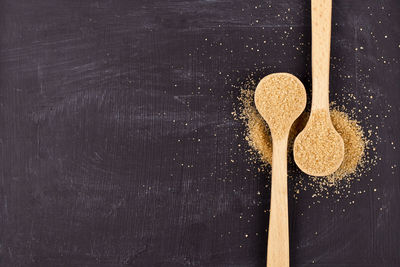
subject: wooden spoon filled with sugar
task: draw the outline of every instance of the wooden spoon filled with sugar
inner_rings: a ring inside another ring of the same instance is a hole
[[[305,108],[306,104],[306,91],[301,81],[291,74],[285,73],[276,73],[267,76],[262,79],[257,86],[255,93],[255,104],[257,109],[268,125],[271,133],[273,146],[272,157],[272,166],[271,199],[268,237],[267,260],[267,267],[289,267],[289,238],[288,215],[287,180],[287,148],[289,132],[294,121],[298,118]]]
[[[331,26],[332,0],[311,0],[312,18],[312,104],[310,117],[303,131],[295,139],[293,150],[295,162],[302,171],[313,176],[324,176],[329,175],[336,171],[342,163],[344,156],[344,143],[342,138],[333,126],[330,115],[329,106],[329,73]]]

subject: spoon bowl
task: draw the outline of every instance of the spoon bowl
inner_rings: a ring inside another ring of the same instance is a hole
[[[289,132],[291,126],[304,110],[306,105],[306,92],[304,86],[298,78],[291,74],[287,73],[274,73],[263,78],[259,83],[255,92],[255,106],[270,128],[272,137],[274,139],[279,139],[284,138]]]
[[[311,112],[309,120],[303,131],[299,133],[295,140],[293,148],[294,159],[298,167],[307,174],[313,176],[326,176],[331,174],[339,168],[344,158],[344,141],[333,125],[328,111],[324,110],[317,110],[312,112]]]

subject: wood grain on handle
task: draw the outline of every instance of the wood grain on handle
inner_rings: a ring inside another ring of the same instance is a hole
[[[271,191],[270,218],[269,219],[268,243],[267,254],[267,267],[289,267],[289,238],[288,215],[287,177],[287,137],[282,139],[273,140],[272,174]]]
[[[332,4],[332,0],[311,0],[312,20],[312,110],[321,109],[329,109],[329,79],[330,57],[331,31]]]

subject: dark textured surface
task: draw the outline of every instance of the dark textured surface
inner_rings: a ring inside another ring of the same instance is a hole
[[[238,93],[229,84],[260,68],[258,76],[278,71],[293,72],[310,88],[310,8],[306,1],[254,1],[200,0],[194,1],[84,0],[0,0],[0,153],[0,266],[9,267],[28,266],[48,267],[157,266],[265,266],[265,232],[269,193],[265,186],[269,174],[257,172],[257,164],[248,164],[242,125],[230,116]],[[361,109],[368,102],[372,126],[376,125],[381,142],[377,145],[376,154],[383,159],[350,190],[363,193],[339,202],[334,198],[314,200],[311,192],[300,193],[298,202],[291,199],[291,266],[333,266],[400,267],[400,182],[398,170],[400,142],[399,89],[400,9],[398,1],[334,0],[333,21],[331,97],[340,104],[343,100],[334,93],[351,92],[362,102],[353,106]]]

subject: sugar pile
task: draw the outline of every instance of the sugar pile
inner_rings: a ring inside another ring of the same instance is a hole
[[[345,148],[344,160],[338,170],[331,175],[324,177],[315,178],[314,180],[319,186],[328,187],[334,186],[343,181],[348,181],[357,177],[362,173],[365,161],[365,152],[368,142],[363,133],[363,130],[356,120],[351,119],[348,114],[337,107],[331,108],[331,119],[333,125],[343,139]],[[254,90],[258,82],[252,78],[243,83],[240,88],[241,92],[239,97],[240,105],[234,114],[236,118],[242,120],[245,126],[246,135],[245,137],[251,149],[249,154],[253,155],[255,160],[260,159],[264,164],[269,165],[272,161],[272,140],[270,132],[266,123],[258,112],[254,104]],[[305,126],[310,113],[304,112],[295,122],[292,127],[289,136],[289,149],[288,153],[292,153],[293,141],[295,137]]]

